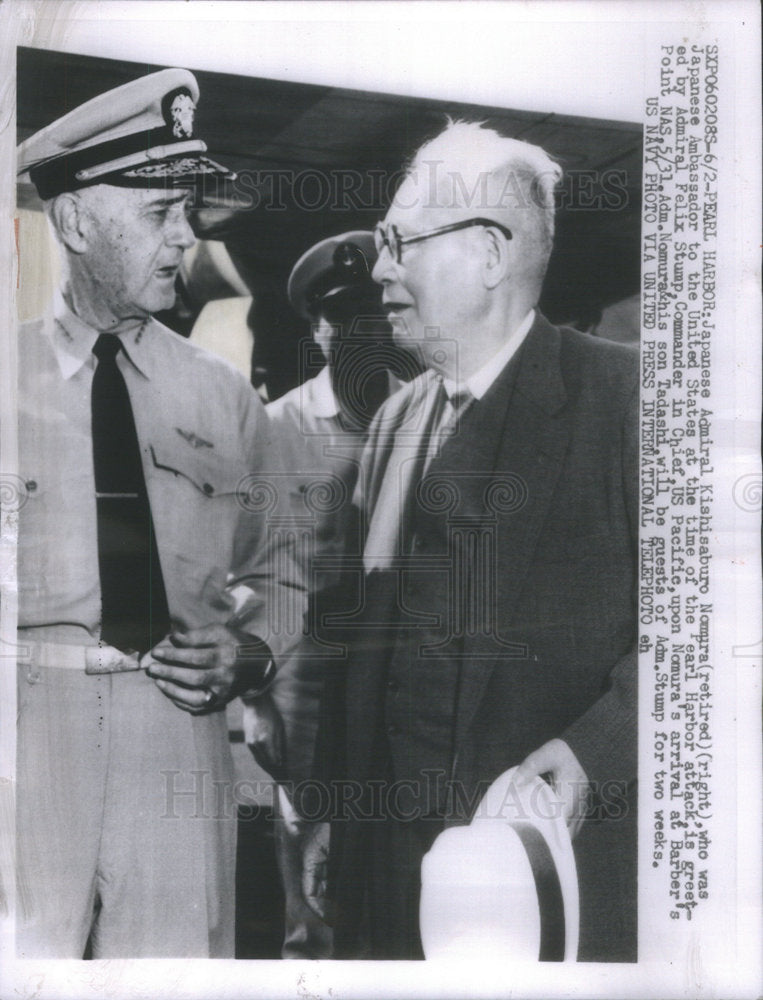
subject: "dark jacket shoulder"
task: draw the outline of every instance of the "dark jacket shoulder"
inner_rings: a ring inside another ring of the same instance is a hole
[[[613,342],[569,327],[559,327],[560,343],[560,365],[567,389],[574,392],[576,385],[583,384],[600,388],[606,392],[630,396],[639,380],[639,353],[637,347]]]

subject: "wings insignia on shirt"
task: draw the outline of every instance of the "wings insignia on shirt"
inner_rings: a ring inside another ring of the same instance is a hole
[[[175,431],[194,448],[199,448],[203,447],[212,448],[214,447],[213,443],[200,437],[193,432],[184,430],[176,426]]]

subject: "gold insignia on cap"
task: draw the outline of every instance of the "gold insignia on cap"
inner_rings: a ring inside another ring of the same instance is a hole
[[[199,91],[194,75],[183,69],[167,69],[139,78],[91,99],[45,127],[21,144],[18,153],[18,172],[23,183],[29,178],[43,201],[97,182],[136,187],[149,187],[161,180],[174,185],[203,183],[208,176],[229,181],[235,179],[235,173],[200,155],[207,150],[206,144],[194,135],[194,120]]]
[[[179,178],[198,177],[202,175],[219,175],[225,171],[228,178],[233,179],[236,175],[205,157],[186,157],[168,161],[162,161],[123,171],[124,176],[130,178]],[[201,147],[206,148],[202,142]]]
[[[357,279],[370,275],[370,270],[366,256],[362,248],[353,242],[343,242],[337,246],[333,256],[333,263],[340,271]]]
[[[180,91],[173,99],[169,106],[169,119],[168,124],[172,130],[172,134],[177,138],[192,138],[194,126],[195,105],[188,91]]]

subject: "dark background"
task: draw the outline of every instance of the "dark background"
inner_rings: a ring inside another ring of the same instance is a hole
[[[250,320],[257,333],[254,366],[267,372],[271,398],[293,386],[298,378],[298,341],[310,332],[305,322],[293,314],[286,300],[287,276],[299,255],[320,239],[356,228],[371,228],[386,212],[402,164],[424,140],[440,131],[447,116],[483,121],[510,136],[542,145],[562,165],[566,176],[560,195],[555,246],[540,306],[549,319],[586,329],[597,322],[603,308],[638,293],[640,281],[640,240],[642,128],[639,124],[405,97],[193,70],[202,91],[195,123],[212,156],[241,174],[235,189],[251,206],[237,211],[208,211],[198,218],[197,235],[223,240],[255,299]],[[18,141],[98,94],[163,67],[36,49],[18,48]],[[185,302],[191,314],[204,303]],[[172,325],[187,334],[182,319]],[[355,185],[342,196],[340,184]]]

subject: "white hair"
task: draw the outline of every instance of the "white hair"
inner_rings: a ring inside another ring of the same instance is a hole
[[[445,129],[418,149],[407,167],[406,176],[416,180],[426,193],[427,207],[456,209],[462,214],[486,217],[506,225],[519,240],[530,263],[526,276],[542,281],[553,245],[554,232],[555,190],[562,176],[561,167],[540,147],[517,139],[507,138],[477,122],[449,120]]]

